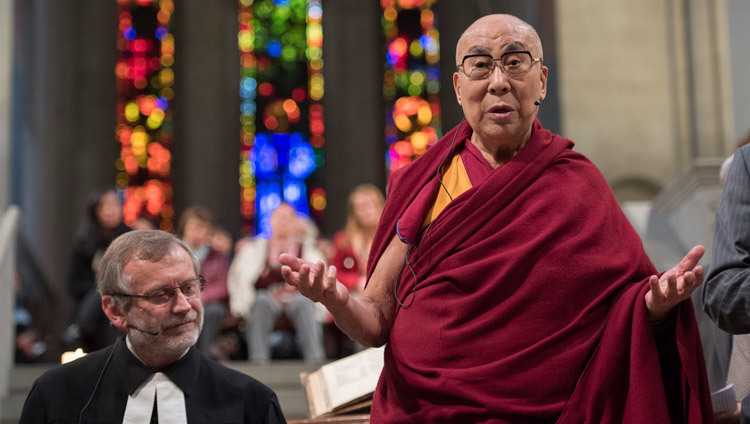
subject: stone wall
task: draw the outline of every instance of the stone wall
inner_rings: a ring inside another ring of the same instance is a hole
[[[562,133],[576,142],[576,149],[587,155],[602,171],[620,200],[648,199],[682,173],[689,169],[693,160],[702,157],[724,157],[735,140],[731,107],[731,83],[728,72],[729,58],[726,1],[660,1],[638,0],[616,3],[587,0],[575,2],[557,1],[559,65],[559,81],[561,91]]]

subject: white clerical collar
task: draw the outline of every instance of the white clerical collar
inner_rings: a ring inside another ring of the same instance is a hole
[[[143,384],[128,398],[122,424],[140,424],[150,422],[154,405],[154,401],[156,397],[158,420],[159,424],[187,424],[184,392],[163,373],[157,372],[145,380]]]
[[[157,402],[157,411],[160,424],[187,424],[184,392],[163,373],[157,372],[146,379],[128,398],[122,424],[150,423],[155,397]],[[129,337],[125,336],[127,349],[142,363],[146,364],[135,351]],[[188,347],[180,358],[184,357],[190,349]]]

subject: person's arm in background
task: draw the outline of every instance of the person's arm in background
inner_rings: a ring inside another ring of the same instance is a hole
[[[736,151],[716,214],[713,248],[712,262],[703,291],[704,310],[724,330],[735,334],[750,333],[750,172],[748,165],[750,158],[750,145]]]
[[[745,146],[735,152],[733,160],[716,214],[713,246],[712,263],[703,290],[703,299],[705,312],[717,323],[720,328],[731,333],[738,334],[750,332],[750,170],[747,166],[750,162],[750,146]],[[742,423],[750,423],[750,397],[743,398],[740,415]]]
[[[247,318],[251,307],[255,298],[255,283],[263,270],[267,259],[267,241],[263,239],[253,239],[248,238],[242,239],[242,243],[238,242],[239,248],[236,252],[229,269],[227,277],[227,287],[229,299],[230,312],[233,316]]]

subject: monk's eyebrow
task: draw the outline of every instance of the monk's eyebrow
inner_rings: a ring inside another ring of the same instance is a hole
[[[473,46],[468,50],[467,55],[476,54],[486,54],[490,55],[491,51],[485,47],[481,46]]]
[[[523,43],[515,41],[504,46],[502,50],[503,53],[509,52],[520,51],[525,51],[526,49]],[[469,48],[466,54],[468,55],[479,54],[484,54],[491,55],[492,51],[488,48],[483,46],[473,46]]]
[[[513,42],[503,47],[503,52],[523,51],[527,50],[523,44],[519,42]]]

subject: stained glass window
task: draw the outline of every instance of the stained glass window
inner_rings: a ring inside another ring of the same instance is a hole
[[[433,8],[436,0],[380,0],[383,11],[382,24],[386,39],[387,47],[383,92],[387,107],[385,119],[385,136],[388,147],[386,158],[387,173],[390,173],[411,162],[421,155],[441,137],[440,105],[438,95],[440,89],[439,54],[439,34],[437,28],[437,19]]]
[[[117,173],[116,186],[124,201],[123,211],[125,223],[130,226],[140,215],[159,222],[160,228],[169,231],[173,229],[172,182],[170,176],[171,150],[173,142],[173,128],[171,103],[174,97],[174,73],[172,68],[174,61],[174,38],[169,29],[174,7],[173,0],[118,0],[119,22],[117,46],[120,54],[115,69],[118,94],[116,138],[121,145],[120,156],[116,162]]]
[[[283,201],[293,205],[301,215],[309,216],[319,223],[326,206],[325,190],[322,183],[324,162],[323,149],[325,144],[322,99],[324,91],[322,71],[322,8],[319,0],[240,0],[238,41],[240,52],[241,74],[240,88],[241,104],[241,163],[240,168],[241,208],[244,234],[270,235],[270,213]]]

